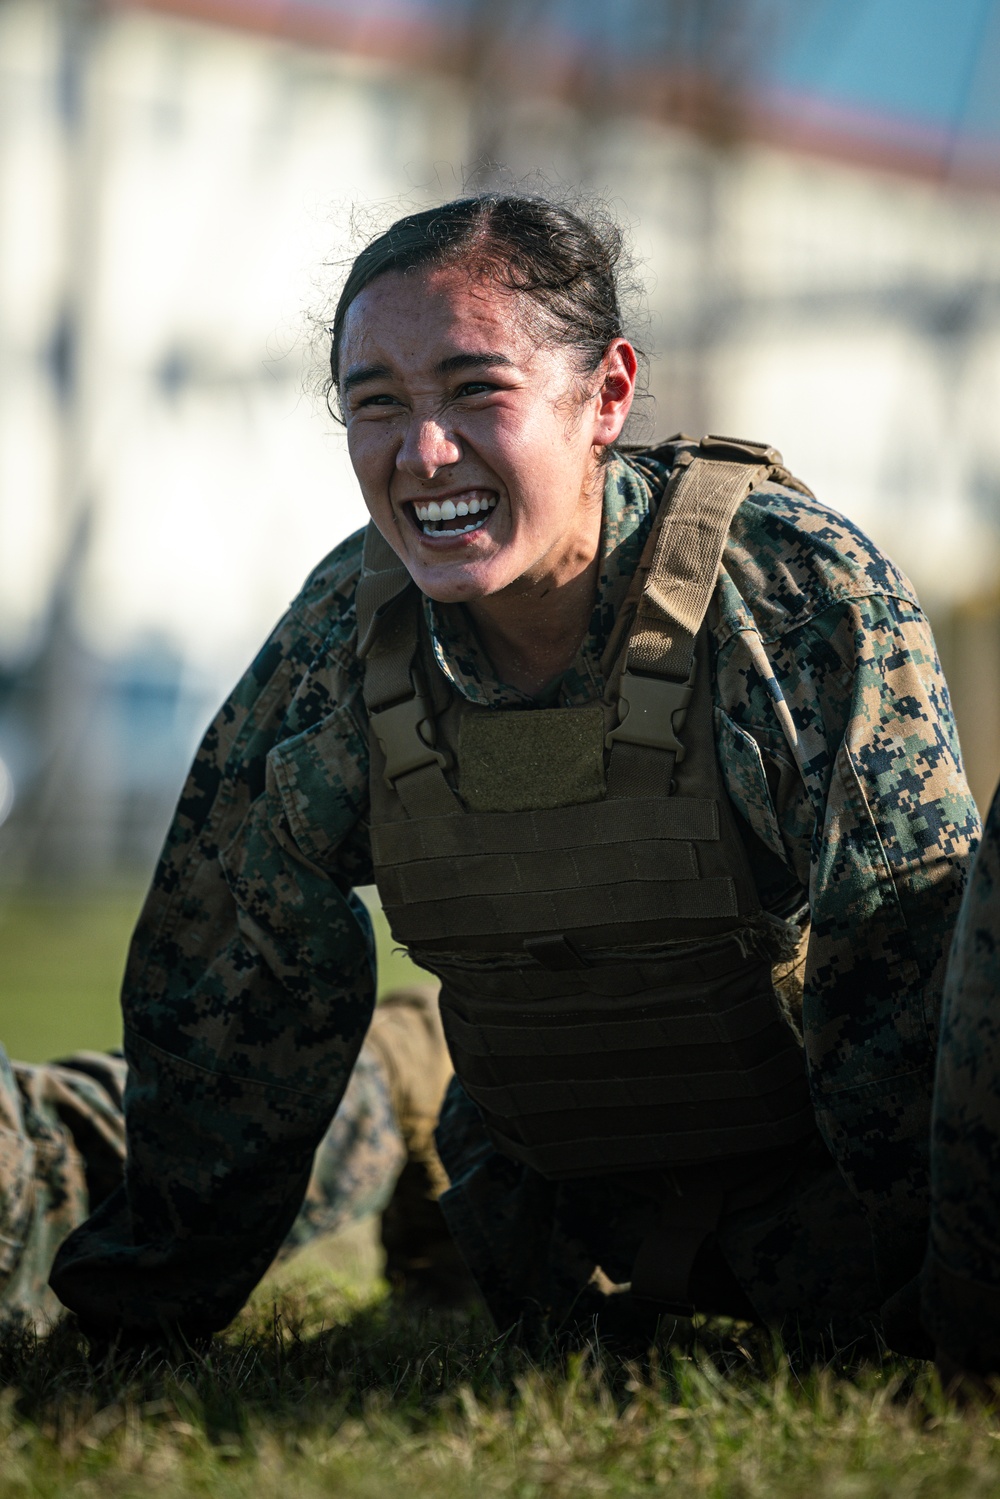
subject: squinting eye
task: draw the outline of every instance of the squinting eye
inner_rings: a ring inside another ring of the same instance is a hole
[[[383,405],[396,404],[396,398],[390,394],[386,393],[381,393],[361,399],[357,404],[357,408],[379,405]]]
[[[457,392],[458,396],[465,395],[475,395],[483,393],[490,393],[496,389],[495,385],[483,381],[475,382],[469,381],[460,386]]]

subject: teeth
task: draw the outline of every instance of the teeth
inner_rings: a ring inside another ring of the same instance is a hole
[[[414,504],[414,510],[418,521],[422,523],[422,528],[427,535],[441,534],[438,523],[468,516],[482,515],[482,520],[471,522],[462,528],[452,528],[448,534],[457,535],[478,529],[484,524],[490,512],[497,504],[496,496],[484,496],[480,499],[474,496],[467,500],[454,501],[448,498],[441,502],[431,501],[425,504]]]
[[[443,535],[456,536],[481,529],[486,523],[488,516],[484,515],[480,519],[472,521],[460,528],[452,528],[444,532],[439,525],[433,522],[423,522],[422,529],[425,535]]]

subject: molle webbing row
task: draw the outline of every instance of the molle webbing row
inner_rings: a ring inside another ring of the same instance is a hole
[[[394,906],[392,931],[403,942],[452,942],[475,937],[481,932],[516,933],[524,940],[541,933],[599,932],[603,941],[607,928],[637,927],[641,923],[689,922],[704,925],[739,915],[732,880],[666,879],[649,875],[647,884],[620,873],[614,866],[626,863],[625,857],[605,860],[604,880],[618,879],[622,882],[590,888],[568,879],[563,889],[552,889],[553,878],[544,878],[546,888],[518,895],[478,895],[467,879],[464,863],[459,896],[449,900],[439,894],[428,900]],[[648,934],[636,932],[636,940]]]
[[[774,1006],[761,1002],[769,987],[766,964],[743,964],[724,981],[648,992],[611,1005],[581,991],[579,1009],[552,1013],[478,1005],[479,1020],[467,1019],[468,1001],[448,1001],[441,1010],[448,1041],[462,1085],[482,1109],[502,1150],[551,1176],[567,1176],[665,1162],[678,1164],[768,1150],[812,1132],[813,1118],[804,1082],[801,1058]],[[615,1057],[614,1075],[608,1076],[608,1057]]]
[[[626,840],[649,838],[675,840],[716,839],[719,835],[719,807],[715,799],[690,797],[682,799],[637,799],[623,804],[603,802],[588,805],[586,820],[580,818],[575,807],[504,814],[465,814],[460,824],[445,818],[410,819],[372,826],[372,851],[376,864],[395,867],[438,858],[449,859],[489,849],[503,853],[539,852],[587,847],[596,839],[604,842],[611,836]]]
[[[371,831],[383,902],[393,909],[394,931],[400,940],[418,944],[471,935],[482,929],[530,935],[657,920],[669,916],[707,921],[739,915],[732,878],[700,879],[696,841],[719,839],[718,805],[711,799],[590,803],[585,820],[576,808],[503,814],[467,814],[460,819],[442,818],[382,824]],[[442,900],[439,892],[450,889],[456,857],[461,859],[461,900]]]

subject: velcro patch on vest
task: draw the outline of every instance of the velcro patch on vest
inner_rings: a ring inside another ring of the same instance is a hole
[[[514,812],[552,809],[601,800],[605,795],[604,744],[605,722],[600,704],[576,709],[494,710],[462,714],[458,744],[459,794],[470,812]]]

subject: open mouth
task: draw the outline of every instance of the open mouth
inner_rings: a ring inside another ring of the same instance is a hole
[[[456,535],[468,534],[482,529],[488,522],[497,502],[497,496],[484,492],[463,497],[456,500],[449,498],[442,501],[414,502],[411,507],[416,524],[425,536]]]

